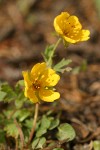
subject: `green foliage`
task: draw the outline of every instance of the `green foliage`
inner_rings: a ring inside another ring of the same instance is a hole
[[[19,133],[18,129],[13,121],[9,123],[5,126],[4,130],[7,132],[7,136],[11,136],[15,138],[18,138]]]
[[[0,101],[4,101],[3,100],[7,94],[8,93],[6,93],[2,91],[0,91]]]
[[[100,141],[95,141],[94,140],[93,145],[94,150],[100,150]]]
[[[36,137],[39,137],[46,133],[48,128],[50,127],[50,122],[51,124],[49,117],[48,117],[44,115],[42,118],[40,127],[37,132],[36,135]]]
[[[35,139],[34,139],[32,143],[32,146],[33,150],[36,149],[37,144],[38,146],[39,138]]]
[[[7,105],[6,109],[2,110],[2,112],[0,115],[0,134],[2,137],[0,136],[0,144],[4,144],[2,146],[6,143],[5,139],[11,137],[18,146],[19,149],[22,149],[21,145],[27,145],[29,141],[30,132],[31,132],[33,125],[33,118],[35,111],[34,113],[35,110],[32,103],[24,96],[24,91],[23,89],[25,85],[23,80],[19,80],[14,87],[12,87],[7,83],[0,83],[0,101],[6,103]],[[63,140],[66,142],[73,140],[75,137],[75,132],[71,125],[70,125],[66,123],[60,124],[60,115],[56,114],[55,113],[54,115],[52,110],[49,111],[42,115],[38,116],[38,119],[36,123],[36,127],[34,130],[34,134],[32,138],[32,143],[28,145],[28,148],[33,150],[38,149],[42,149],[46,147],[50,147],[55,146],[55,148],[53,147],[53,150],[63,150],[63,148],[57,148],[55,144],[57,142],[59,142]],[[47,66],[53,68],[56,72],[61,73],[65,71],[70,71],[71,69],[70,67],[66,67],[72,62],[70,59],[66,59],[64,58],[59,62],[56,65],[52,66],[53,64],[53,59],[55,55],[55,51],[58,45],[62,40],[63,39],[59,39],[55,45],[51,45],[47,47],[46,48],[43,54],[44,59],[47,64]],[[81,68],[78,69],[82,70],[85,70],[85,64],[82,64]],[[54,107],[56,107],[57,102],[51,105]],[[52,141],[49,144],[48,141]],[[29,73],[29,77],[30,79],[30,75]]]
[[[59,125],[60,122],[59,119],[54,119],[54,117],[51,121],[51,123],[49,129],[50,130],[54,129],[55,128]]]
[[[5,141],[5,133],[1,128],[0,131],[0,143],[5,143],[6,139]]]
[[[2,101],[6,102],[10,102],[14,100],[15,98],[16,100],[16,96],[17,96],[13,89],[12,89],[8,83],[3,83],[5,84],[2,84],[0,88],[2,90],[0,92],[3,92],[3,96],[5,92],[5,95],[2,100]]]
[[[64,67],[68,65],[72,62],[72,60],[63,58],[60,62],[56,64],[53,68],[56,72],[58,72],[62,73],[68,69]]]
[[[3,144],[6,142],[5,137],[13,137],[14,139],[19,141],[19,137],[20,139],[18,127],[17,125],[16,127],[15,118],[18,122],[18,124],[24,135],[25,139],[25,143],[27,143],[29,138],[29,134],[32,128],[33,124],[33,118],[34,110],[32,105],[32,110],[31,107],[30,102],[25,97],[23,92],[23,88],[24,84],[23,80],[22,80],[18,82],[14,88],[13,88],[7,83],[2,83],[0,87],[1,101],[5,103],[10,103],[5,111],[4,109],[0,115],[0,124],[1,130],[0,128],[0,133],[2,136],[3,137],[0,136],[0,143]],[[53,117],[53,110],[49,111],[44,115],[40,117],[36,124],[36,126],[34,138],[30,147],[31,148],[34,150],[37,149],[41,149],[47,146],[48,147],[55,143],[46,144],[46,141],[53,138],[56,139],[56,133],[57,135],[57,139],[59,140],[68,139],[69,141],[73,139],[75,135],[74,134],[73,128],[69,125],[67,123],[67,127],[65,124],[60,124],[60,119],[58,118]],[[67,65],[68,62],[64,60],[62,61],[63,65],[59,63],[58,67],[56,66],[58,68],[62,67],[64,65],[64,61],[65,61]],[[56,148],[53,150],[64,150],[61,148]],[[19,147],[21,146],[20,141],[19,143]],[[58,128],[58,133],[57,130],[57,126]],[[52,137],[52,133],[53,131],[53,135]]]
[[[44,57],[45,62],[48,62],[49,59],[52,59],[53,55],[52,57],[52,51],[54,47],[54,45],[49,45],[51,46],[47,46],[43,54],[43,59]]]
[[[70,141],[74,139],[75,137],[75,132],[73,128],[70,124],[66,123],[62,123],[64,124],[60,124],[59,128],[58,126],[58,131],[57,136],[58,140],[62,140],[60,141],[65,140]]]
[[[39,138],[35,139],[32,143],[32,147],[34,149],[32,150],[37,149],[43,148],[43,147],[46,142],[46,138],[44,137]]]
[[[26,110],[28,109],[24,109],[24,108],[20,110],[18,110],[15,112],[13,117],[16,118],[21,122],[25,120],[25,119],[31,115],[32,114],[28,111]]]

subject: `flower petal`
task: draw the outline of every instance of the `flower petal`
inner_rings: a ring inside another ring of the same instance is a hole
[[[66,41],[70,43],[75,43],[88,40],[89,38],[90,33],[89,30],[82,30],[82,26],[78,18],[78,17],[72,15],[70,16],[67,12],[63,12],[54,19],[54,27],[57,33]]]
[[[89,39],[90,37],[89,38],[90,32],[89,30],[81,30],[82,36],[82,37],[81,41],[85,41]]]
[[[71,31],[77,30],[81,30],[82,28],[82,26],[80,22],[79,21],[78,17],[74,16],[70,16],[68,19],[68,22],[71,29]]]
[[[60,76],[58,74],[57,75],[53,69],[47,69],[44,73],[43,79],[42,77],[41,79],[41,83],[42,87],[49,86],[50,87],[51,86],[55,86],[58,82],[60,80]]]
[[[64,20],[67,20],[70,15],[66,12],[62,12],[61,14],[57,16],[54,20],[54,27],[57,33],[61,35],[63,35],[63,32],[62,27],[64,24]]]
[[[39,96],[41,99],[41,100],[49,102],[53,102],[55,100],[60,98],[60,94],[57,92],[53,92],[55,91],[42,89],[39,91]]]
[[[25,88],[25,92],[24,93],[26,97],[30,99],[30,101],[34,102],[32,103],[37,103],[39,101],[36,95],[35,91],[32,91],[34,90],[30,87],[31,88]]]
[[[69,43],[73,43],[73,44],[77,42],[77,41],[73,39],[66,36],[63,36],[63,39]]]
[[[39,78],[39,76],[41,76],[46,68],[46,63],[44,62],[42,63],[38,63],[34,66],[33,67],[31,71],[31,75],[33,79],[35,78]]]
[[[32,84],[31,80],[29,78],[29,72],[27,71],[23,71],[22,74],[24,78],[25,87],[30,87]]]

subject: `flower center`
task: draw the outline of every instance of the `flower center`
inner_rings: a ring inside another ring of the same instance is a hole
[[[40,89],[40,85],[38,84],[32,84],[35,90],[36,88],[36,90]]]
[[[65,36],[70,36],[71,33],[74,32],[74,29],[75,29],[75,25],[70,25],[70,23],[68,23],[68,25],[66,25],[66,27],[63,28],[63,33]],[[69,25],[69,26],[68,26]]]

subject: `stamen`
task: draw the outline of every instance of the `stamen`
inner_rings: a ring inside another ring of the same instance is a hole
[[[38,90],[39,88],[40,90],[40,85],[36,84],[33,84],[34,89]]]

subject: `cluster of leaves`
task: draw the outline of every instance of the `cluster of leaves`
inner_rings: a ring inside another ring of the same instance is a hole
[[[26,99],[22,90],[24,85],[23,81],[21,80],[16,84],[15,88],[13,88],[7,83],[1,83],[0,86],[0,101],[1,103],[6,104],[6,110],[4,104],[4,109],[1,110],[0,119],[0,147],[4,146],[6,148],[8,139],[12,137],[13,140],[15,144],[12,145],[13,149],[17,143],[18,146],[20,150],[21,146],[20,132],[19,130],[20,128],[24,136],[24,142],[25,146],[28,142],[29,136],[29,134],[32,128],[33,123],[34,105],[32,105],[30,101]],[[58,148],[57,145],[58,144],[54,141],[63,141],[67,142],[73,140],[75,136],[75,132],[71,125],[70,125],[67,123],[60,124],[60,118],[56,116],[56,120],[53,116],[52,111],[50,112],[48,112],[42,116],[38,116],[38,120],[36,125],[35,134],[33,138],[32,143],[30,146],[31,149],[41,149],[47,147],[55,147],[52,149],[57,150],[63,150],[62,148]],[[48,141],[51,141],[49,144]],[[16,123],[17,121],[17,125]]]
[[[53,50],[55,46],[56,45],[49,45],[51,46],[47,46],[43,54],[43,57],[46,63],[51,67],[51,65],[52,67],[56,72],[61,73],[63,73],[65,71],[69,71],[72,69],[70,67],[66,67],[73,61],[70,59],[66,59],[64,58],[59,62],[55,65],[53,67],[52,65],[53,63],[53,56],[54,58]]]

